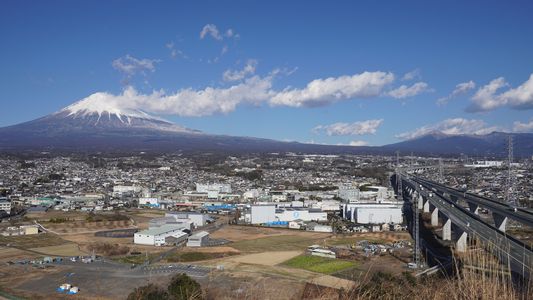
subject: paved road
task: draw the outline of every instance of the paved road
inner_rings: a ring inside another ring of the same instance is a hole
[[[204,277],[208,275],[211,270],[210,268],[202,266],[181,264],[172,264],[170,265],[161,265],[149,266],[141,268],[144,274],[157,274],[180,273],[184,273],[192,277]]]

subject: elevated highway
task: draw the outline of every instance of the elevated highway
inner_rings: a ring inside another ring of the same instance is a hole
[[[510,266],[512,272],[528,279],[533,268],[533,251],[527,244],[505,233],[505,219],[510,218],[528,224],[532,221],[530,213],[493,200],[466,193],[429,181],[402,173],[401,177],[404,194],[414,201],[418,201],[416,206],[431,215],[431,226],[442,226],[442,236],[443,240],[455,241],[455,250],[459,252],[467,251],[469,238],[474,238],[481,242],[484,249],[500,259],[503,264]],[[494,210],[495,225],[488,223],[476,213],[479,206]],[[461,197],[474,205],[469,205],[470,209],[463,208],[456,201]]]

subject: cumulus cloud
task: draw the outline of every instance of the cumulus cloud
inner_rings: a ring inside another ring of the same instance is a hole
[[[230,71],[224,74],[224,79],[229,82],[235,82],[230,87],[206,87],[201,89],[185,88],[173,93],[168,93],[164,91],[157,91],[147,94],[138,93],[133,87],[127,87],[122,94],[116,95],[103,92],[94,94],[104,101],[117,101],[127,105],[131,109],[138,109],[148,112],[167,115],[190,116],[198,117],[234,111],[238,105],[245,104],[259,105],[266,104],[273,106],[308,107],[332,104],[339,101],[357,98],[374,98],[385,95],[388,87],[394,82],[394,74],[385,72],[364,72],[359,74],[313,80],[302,88],[296,88],[288,87],[281,90],[273,88],[273,81],[275,77],[289,74],[296,70],[276,69],[265,76],[254,75],[257,62],[250,60],[242,70]],[[143,69],[150,70],[154,69],[153,63],[142,62]]]
[[[126,56],[115,59],[112,63],[113,68],[117,70],[127,76],[130,77],[138,73],[142,73],[143,74],[148,71],[153,72],[156,70],[155,64],[161,61],[160,60],[154,59],[138,59],[128,54]]]
[[[513,124],[513,131],[516,132],[533,132],[533,119],[530,119],[529,122],[525,123],[523,123],[519,121],[515,121]]]
[[[457,84],[455,88],[452,92],[452,93],[445,97],[439,98],[436,103],[440,106],[445,105],[452,99],[457,97],[462,94],[466,93],[476,87],[476,85],[474,81],[470,80],[470,81]]]
[[[381,125],[383,123],[383,119],[375,119],[373,120],[360,121],[352,123],[341,123],[341,122],[328,125],[320,125],[313,128],[312,132],[318,133],[325,132],[329,136],[337,136],[356,135],[375,134],[377,130]]]
[[[249,75],[253,75],[255,73],[257,65],[257,60],[253,59],[249,59],[241,70],[226,70],[223,74],[223,80],[228,82],[235,81],[239,81],[243,79],[247,76]]]
[[[403,75],[405,76],[402,77],[402,81],[408,81],[416,79],[420,79],[421,78],[420,69],[416,69],[414,70],[409,72]]]
[[[410,86],[405,85],[401,85],[401,86],[388,92],[388,95],[392,97],[397,99],[401,99],[409,97],[412,97],[422,93],[428,91],[428,84],[424,82],[418,82]]]
[[[475,119],[454,118],[452,119],[447,119],[435,124],[423,126],[412,131],[406,132],[396,135],[397,138],[407,140],[417,138],[432,133],[441,133],[451,135],[471,134],[480,135],[487,134],[491,132],[501,130],[498,126],[488,126],[483,120]]]
[[[507,106],[514,109],[533,109],[533,73],[527,80],[516,88],[511,88],[504,92],[498,93],[499,90],[509,86],[509,85],[502,76],[493,80],[488,84],[479,89],[472,98],[472,104],[467,109],[467,111],[472,112],[490,111],[500,107]]]
[[[237,39],[241,36],[232,29],[228,29],[223,33],[220,32],[216,25],[212,24],[206,24],[202,29],[200,33],[200,39],[204,39],[205,37],[209,36],[216,40],[220,41],[224,40],[225,36],[227,38],[232,38]]]
[[[394,75],[391,73],[379,72],[365,72],[349,76],[332,77],[324,79],[317,79],[309,82],[305,88],[288,88],[278,93],[271,99],[270,104],[277,106],[308,107],[325,105],[352,98],[363,98],[374,97],[380,95],[385,87],[394,81]]]

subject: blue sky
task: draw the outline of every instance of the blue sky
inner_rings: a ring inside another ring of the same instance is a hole
[[[437,130],[447,133],[485,133],[493,130],[533,132],[533,30],[533,4],[529,1],[346,1],[198,1],[191,2],[152,1],[2,1],[0,5],[0,104],[0,126],[7,126],[43,116],[96,93],[106,93],[110,103],[122,102],[188,127],[212,133],[331,144],[378,145],[396,142]]]

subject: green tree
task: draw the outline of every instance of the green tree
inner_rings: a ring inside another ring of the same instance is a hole
[[[170,299],[177,300],[203,299],[202,292],[200,284],[185,274],[178,274],[172,278],[169,284],[168,288],[168,292]]]
[[[139,287],[134,290],[133,292],[128,295],[127,300],[165,300],[170,299],[168,293],[159,287],[153,284],[147,284],[149,285]]]

